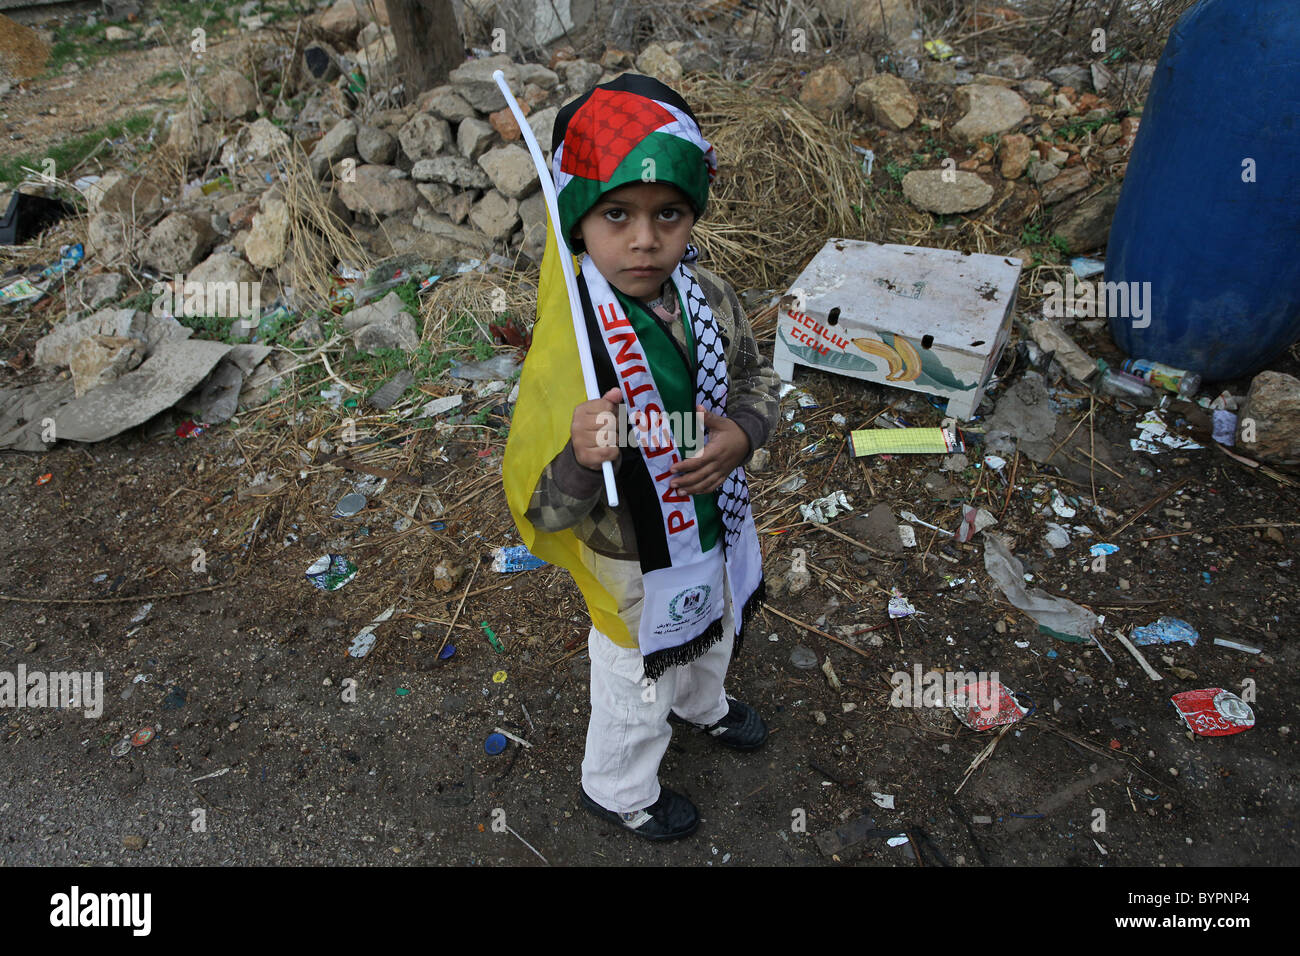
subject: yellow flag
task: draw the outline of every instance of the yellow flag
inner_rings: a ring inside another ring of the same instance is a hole
[[[567,247],[562,253],[549,220],[538,294],[537,315],[531,345],[523,369],[503,464],[503,478],[508,506],[524,544],[534,556],[569,570],[583,595],[595,627],[620,646],[632,648],[638,644],[618,614],[617,602],[582,563],[585,547],[572,530],[551,533],[533,526],[525,516],[541,473],[569,441],[574,407],[587,400],[560,256],[569,254]]]

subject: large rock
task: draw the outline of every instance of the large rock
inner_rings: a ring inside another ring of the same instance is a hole
[[[216,150],[220,141],[220,134],[212,125],[205,123],[195,111],[188,109],[183,109],[168,118],[166,144],[188,160],[205,164]]]
[[[1001,155],[1000,168],[1003,177],[1010,180],[1018,179],[1024,172],[1028,163],[1032,149],[1032,140],[1026,134],[1014,133],[1001,137],[999,147]]]
[[[918,208],[938,214],[951,214],[969,212],[986,205],[992,198],[994,191],[992,186],[986,183],[974,172],[941,170],[917,170],[908,173],[904,178],[902,184],[904,196]]]
[[[504,239],[509,236],[519,222],[519,200],[505,197],[496,190],[491,190],[473,207],[469,214],[470,222],[480,231],[494,240]]]
[[[483,113],[490,113],[507,105],[503,96],[492,75],[495,70],[501,69],[512,93],[517,96],[522,92],[523,83],[520,79],[518,68],[509,55],[501,54],[491,57],[468,61],[450,72],[449,81],[455,92],[475,109]]]
[[[244,126],[222,150],[221,162],[230,169],[246,163],[260,161],[286,149],[290,141],[286,133],[267,118],[261,117],[252,123]]]
[[[540,64],[523,63],[517,65],[521,82],[525,84],[533,83],[545,90],[552,90],[559,84],[559,77],[557,73]]]
[[[553,145],[553,131],[558,111],[558,107],[549,107],[527,116],[527,121],[540,148],[544,154],[550,153]]]
[[[1041,193],[1043,204],[1048,205],[1053,204],[1086,188],[1091,181],[1091,175],[1084,164],[1064,169],[1059,175],[1053,178],[1043,186]]]
[[[313,149],[310,159],[313,175],[319,180],[339,160],[356,154],[358,130],[355,122],[349,119],[337,123],[318,141]]]
[[[855,106],[859,111],[872,118],[874,122],[888,129],[899,131],[908,128],[915,120],[920,106],[904,80],[892,74],[882,73],[872,76],[859,85],[854,92]]]
[[[988,135],[1001,133],[1018,126],[1029,117],[1029,106],[1021,96],[1012,90],[986,84],[973,84],[957,88],[955,95],[956,105],[966,113],[950,130],[955,139],[965,144],[976,144]]]
[[[580,60],[563,61],[557,64],[557,70],[563,79],[569,94],[564,98],[566,101],[587,92],[598,83],[604,71],[599,65],[586,60]]]
[[[412,178],[418,182],[439,182],[461,187],[481,189],[489,187],[491,182],[486,172],[474,163],[460,156],[446,156],[415,163],[411,171]]]
[[[95,335],[82,340],[73,347],[68,363],[74,384],[74,395],[78,398],[95,388],[115,380],[128,371],[138,366],[143,359],[143,343],[133,338],[117,336]]]
[[[475,110],[451,85],[443,85],[422,93],[416,102],[417,111],[430,113],[452,123],[460,122],[475,115]]]
[[[1012,53],[988,64],[987,71],[994,75],[1019,80],[1029,77],[1033,69],[1033,61],[1025,55],[1020,53]]]
[[[853,99],[854,91],[850,75],[845,67],[837,63],[830,63],[815,70],[809,74],[804,82],[799,98],[801,103],[809,110],[815,113],[823,113],[844,109]]]
[[[364,163],[378,165],[390,165],[396,156],[397,142],[395,137],[386,131],[370,125],[363,125],[357,131],[355,144],[357,152]]]
[[[394,174],[401,172],[392,167],[373,165],[363,165],[356,168],[354,181],[343,181],[338,184],[338,193],[345,206],[352,212],[365,212],[378,217],[391,215],[415,208],[419,204],[420,196],[411,180]]]
[[[650,43],[636,59],[635,64],[638,72],[657,79],[671,87],[676,85],[681,80],[684,71],[682,65],[658,43]]]
[[[126,287],[126,277],[118,273],[109,272],[84,275],[74,287],[75,294],[72,306],[79,310],[91,310],[97,308],[100,304],[116,300]]]
[[[361,28],[363,21],[362,10],[365,4],[360,4],[355,0],[337,0],[334,4],[320,15],[317,25],[334,40],[342,45],[350,45],[356,37]]]
[[[398,139],[404,153],[413,162],[437,157],[451,141],[451,132],[448,122],[426,113],[417,113],[399,130]]]
[[[1237,441],[1242,450],[1264,461],[1287,464],[1300,463],[1300,379],[1280,372],[1266,371],[1256,375],[1252,382],[1244,404],[1239,412]]]
[[[463,156],[472,161],[476,160],[489,146],[495,134],[494,129],[489,124],[477,119],[470,118],[462,121],[459,126],[456,133],[458,149]]]
[[[396,292],[391,292],[381,300],[355,309],[343,316],[344,328],[354,332],[354,341],[358,350],[367,351],[378,349],[400,349],[411,352],[419,346],[419,337],[413,317],[405,309],[405,305]]]
[[[487,174],[498,190],[506,196],[517,199],[521,199],[539,188],[536,169],[527,150],[516,146],[503,146],[491,150],[479,157],[478,162],[480,166]]]
[[[519,214],[523,224],[522,253],[534,262],[541,262],[545,248],[547,217],[544,195],[539,190],[519,203]]]
[[[131,220],[140,220],[162,209],[163,203],[163,189],[151,178],[134,175],[118,178],[101,194],[98,206],[99,211],[118,213]]]
[[[204,217],[177,212],[167,216],[150,231],[139,251],[140,260],[146,266],[165,275],[187,272],[204,258],[216,240],[216,234]]]
[[[1121,190],[1121,184],[1115,182],[1105,187],[1097,193],[1076,203],[1068,201],[1054,210],[1053,234],[1063,239],[1072,253],[1081,254],[1095,250],[1107,244],[1111,224]]]
[[[290,220],[289,210],[286,202],[278,198],[270,198],[263,201],[261,211],[253,217],[250,233],[245,242],[244,254],[252,265],[261,269],[273,269],[284,261],[289,232]]]
[[[256,88],[250,80],[241,73],[227,69],[217,73],[207,84],[207,95],[222,118],[227,119],[240,119],[250,115],[258,109],[259,103]]]
[[[112,266],[123,262],[127,259],[130,249],[129,233],[126,219],[119,214],[108,212],[99,212],[91,217],[87,225],[86,251],[94,254],[99,264]]]
[[[416,210],[413,220],[413,226],[439,239],[446,240],[463,255],[470,252],[486,254],[492,250],[492,241],[473,228],[455,224],[446,216],[435,213],[422,206]]]
[[[187,281],[222,283],[234,282],[239,283],[257,281],[257,275],[243,258],[229,251],[217,251],[194,267],[186,277]]]

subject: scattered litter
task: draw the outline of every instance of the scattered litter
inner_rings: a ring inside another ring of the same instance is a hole
[[[1006,687],[996,680],[984,680],[971,683],[953,693],[948,703],[949,707],[963,725],[973,730],[980,731],[1003,725],[1017,722],[1029,713],[1029,709],[1021,706]]]
[[[507,738],[501,733],[497,732],[489,735],[484,742],[484,752],[490,755],[496,755],[501,753],[507,746]]]
[[[377,625],[391,618],[395,610],[395,606],[391,606],[358,632],[348,650],[349,657],[358,658],[365,657],[373,647],[377,639],[374,631]]]
[[[1071,540],[1068,532],[1061,525],[1050,522],[1046,522],[1047,533],[1044,539],[1050,548],[1057,549],[1065,548],[1069,545]]]
[[[885,809],[895,809],[895,795],[882,793],[873,791],[872,796],[873,802],[878,806]]]
[[[334,554],[325,554],[310,565],[305,574],[317,589],[328,591],[335,591],[341,588],[355,578],[358,572],[357,566],[342,555]]]
[[[1098,543],[1090,546],[1090,555],[1094,557],[1102,556],[1117,553],[1119,549],[1117,545],[1106,543]]]
[[[336,518],[345,518],[354,516],[367,507],[367,500],[364,495],[354,492],[345,495],[338,501],[332,516]]]
[[[1181,398],[1191,400],[1199,390],[1202,379],[1198,374],[1152,361],[1140,359],[1128,359],[1121,363],[1121,367],[1124,371],[1141,379],[1148,384],[1176,394]]]
[[[502,643],[493,630],[486,621],[481,621],[480,625],[487,637],[490,644],[496,653],[504,653],[504,648]]]
[[[961,453],[965,451],[965,443],[955,429],[936,427],[920,428],[912,427],[855,430],[850,433],[850,448],[853,458],[879,454],[942,454]]]
[[[532,570],[546,566],[547,562],[531,554],[524,545],[509,546],[493,549],[492,571],[499,573],[511,573]]]
[[[914,528],[906,524],[899,524],[898,531],[900,541],[905,548],[913,548],[917,546]]]
[[[995,534],[984,535],[985,546],[984,561],[986,570],[1013,605],[1028,614],[1046,632],[1066,640],[1087,641],[1098,621],[1095,615],[1071,601],[1050,595],[1040,589],[1026,589],[1023,584],[1024,572],[1022,563],[1009,552],[1006,546]]]
[[[943,61],[953,57],[955,53],[954,49],[944,40],[936,38],[925,42],[923,45],[926,52],[934,59],[939,61]]]
[[[1261,654],[1261,649],[1220,638],[1216,638],[1212,641],[1215,645],[1229,648],[1252,654]]]
[[[1149,410],[1137,423],[1140,432],[1138,439],[1130,439],[1131,450],[1157,454],[1161,451],[1157,444],[1173,449],[1185,449],[1189,450],[1200,449],[1205,447],[1191,439],[1172,435],[1155,410]]]
[[[439,659],[444,661],[450,659],[456,652],[456,648],[454,644],[448,643],[439,654]]]
[[[514,353],[507,352],[497,354],[482,361],[464,364],[453,361],[449,373],[454,378],[472,381],[507,380],[512,378],[519,369],[519,364]]]
[[[1076,277],[1083,279],[1103,272],[1105,267],[1104,263],[1100,261],[1083,257],[1076,257],[1071,259],[1070,266]]]
[[[205,422],[197,423],[191,420],[185,420],[175,429],[175,433],[178,437],[185,438],[196,438],[205,432],[211,425]]]
[[[888,614],[891,619],[896,619],[912,615],[916,613],[915,607],[895,588],[888,603]]]
[[[146,603],[138,609],[135,615],[130,619],[130,623],[139,623],[145,620],[152,608],[153,604],[151,603]]]
[[[1046,353],[1053,353],[1055,360],[1073,380],[1086,382],[1097,370],[1097,364],[1054,320],[1043,318],[1029,322],[1029,333],[1035,343]]]
[[[381,410],[387,409],[400,399],[405,390],[414,382],[414,375],[408,370],[402,370],[373,393],[367,400],[372,407]]]
[[[1235,446],[1235,435],[1238,421],[1238,417],[1234,412],[1221,409],[1217,409],[1212,411],[1212,434],[1213,440],[1223,445],[1230,447]]]
[[[115,757],[119,758],[124,756],[130,752],[132,748],[132,738],[128,736],[118,741],[111,749],[110,753]]]
[[[891,847],[899,847],[908,844],[909,840],[907,836],[894,836],[896,837],[891,837],[886,840],[887,845]]]
[[[1255,726],[1255,718],[1249,705],[1236,695],[1221,687],[1181,692],[1171,697],[1171,701],[1180,715],[1192,731],[1203,736],[1224,736],[1242,732]]]
[[[463,395],[458,393],[434,399],[423,406],[418,415],[418,419],[428,418],[451,410],[460,407],[463,402]]]
[[[791,662],[797,669],[808,670],[818,667],[818,657],[816,653],[810,649],[802,645],[798,645],[792,651],[790,657]]]
[[[506,682],[508,678],[507,672],[503,670],[497,670],[492,677],[492,681],[497,684],[501,684]]]
[[[155,736],[155,730],[150,727],[143,727],[138,730],[131,736],[130,741],[131,745],[137,748],[146,746]]]
[[[411,692],[409,688],[402,687],[396,689],[395,694],[400,697],[408,696]]]
[[[800,489],[807,483],[807,479],[801,475],[796,475],[777,487],[777,491],[781,493],[792,493]]]
[[[45,484],[51,480],[53,476],[52,473],[46,473],[39,476],[38,477],[36,482],[37,486]]]
[[[1146,646],[1154,644],[1171,644],[1177,642],[1184,642],[1192,646],[1196,645],[1200,635],[1191,625],[1184,621],[1168,616],[1162,616],[1152,624],[1134,628],[1131,636],[1134,643],[1140,646]]]
[[[1122,644],[1139,663],[1152,681],[1159,681],[1163,679],[1161,675],[1154,669],[1138,649],[1120,631],[1112,631],[1113,636]]]
[[[824,524],[838,515],[840,510],[851,511],[852,507],[843,490],[838,490],[804,505],[800,505],[800,511],[803,518],[816,524]]]
[[[827,657],[821,666],[821,670],[825,675],[830,686],[833,690],[838,691],[842,690],[842,685],[834,669],[829,657]]]
[[[968,542],[978,533],[986,528],[997,524],[997,520],[990,512],[983,508],[976,508],[964,504],[962,522],[954,536],[954,540],[960,543]]]
[[[1068,518],[1076,515],[1077,509],[1070,505],[1066,498],[1057,490],[1053,489],[1051,504],[1053,511],[1060,517]]]
[[[900,511],[900,517],[905,521],[919,525],[952,537],[954,533],[938,527],[922,520],[909,511]]]

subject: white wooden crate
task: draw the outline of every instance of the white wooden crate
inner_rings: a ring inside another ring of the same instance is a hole
[[[783,380],[791,381],[795,364],[948,398],[948,415],[962,421],[972,417],[1009,335],[1022,261],[1008,257],[844,239],[830,239],[790,287],[794,302],[779,314],[773,366]]]

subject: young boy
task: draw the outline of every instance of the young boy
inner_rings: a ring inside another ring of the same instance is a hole
[[[728,284],[692,263],[698,254],[688,238],[704,208],[717,161],[684,99],[649,76],[625,74],[566,105],[555,119],[553,166],[564,241],[581,260],[577,281],[601,398],[586,400],[569,306],[558,272],[560,248],[549,233],[533,343],[525,364],[503,470],[509,507],[531,552],[571,571],[590,608],[591,706],[579,799],[590,812],[654,841],[693,834],[699,815],[688,799],[659,785],[657,769],[671,737],[670,717],[695,725],[729,748],[752,751],[765,741],[768,729],[755,710],[724,693],[725,672],[747,622],[763,599],[761,558],[742,466],[766,440],[778,414],[777,375],[759,352],[738,298]],[[620,504],[609,508],[601,468],[613,464]]]

